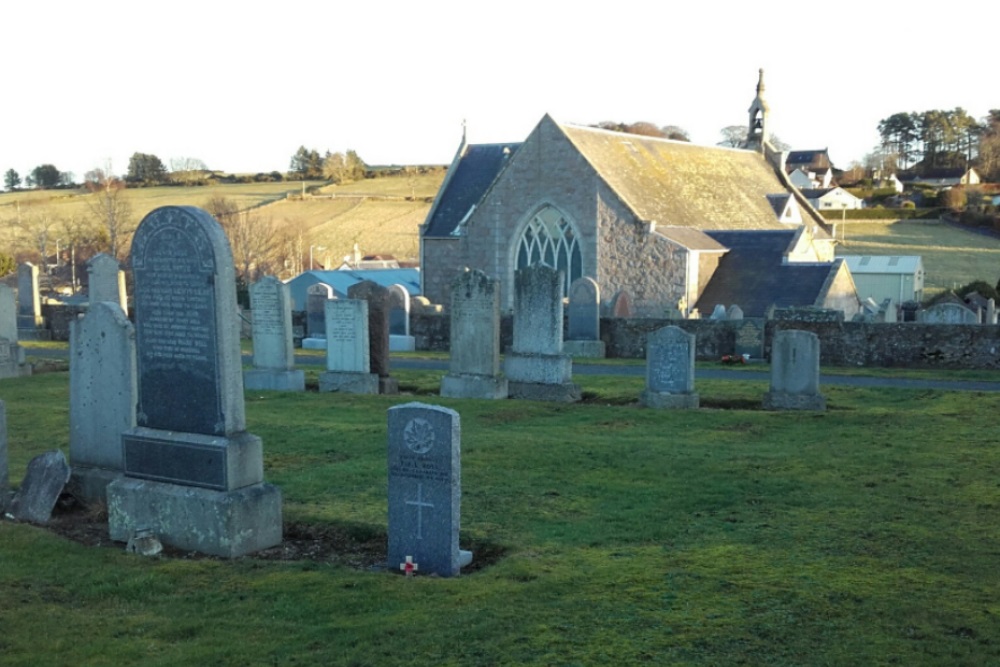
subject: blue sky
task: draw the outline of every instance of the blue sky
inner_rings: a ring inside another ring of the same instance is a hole
[[[154,153],[168,164],[171,158],[194,157],[227,172],[284,171],[300,144],[320,151],[354,149],[369,163],[447,163],[453,158],[465,119],[472,142],[522,140],[545,112],[561,122],[645,121],[683,126],[697,143],[716,144],[721,127],[745,123],[760,67],[765,68],[773,131],[796,149],[828,148],[836,166],[845,167],[877,144],[877,121],[896,112],[961,106],[977,118],[1000,106],[1000,94],[990,73],[1000,3],[979,1],[963,3],[960,13],[936,4],[937,16],[907,3],[842,2],[812,4],[788,1],[676,3],[624,0],[611,3],[509,0],[505,2],[296,2],[257,4],[211,0],[152,3],[109,1],[97,5],[58,0],[5,6],[0,17],[3,102],[0,106],[0,172],[12,167],[23,175],[44,162],[78,175],[108,162],[121,173],[133,152]]]

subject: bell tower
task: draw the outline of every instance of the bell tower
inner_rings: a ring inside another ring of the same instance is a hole
[[[748,111],[749,115],[748,132],[746,142],[746,149],[763,150],[764,143],[769,140],[768,116],[769,107],[764,98],[764,71],[762,67],[759,71],[759,78],[756,90],[756,95]]]

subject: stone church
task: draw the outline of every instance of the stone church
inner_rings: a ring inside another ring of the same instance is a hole
[[[787,179],[782,154],[769,144],[762,71],[755,98],[749,110],[747,149],[707,146],[559,123],[546,114],[523,143],[470,144],[463,140],[420,233],[422,294],[436,304],[449,305],[451,280],[467,266],[499,278],[504,308],[512,308],[514,270],[542,261],[564,272],[566,294],[572,281],[586,275],[597,281],[605,308],[618,293],[627,293],[635,316],[656,317],[711,313],[716,305],[739,305],[746,316],[762,316],[770,306],[813,306],[842,309],[848,319],[858,311],[858,299],[847,264],[835,259],[831,228]]]

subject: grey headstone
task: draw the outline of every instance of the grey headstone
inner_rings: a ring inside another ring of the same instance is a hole
[[[28,464],[26,475],[13,499],[11,513],[16,520],[40,524],[44,524],[48,522],[58,499],[70,477],[70,468],[62,452],[58,450],[53,450],[35,457]]]
[[[695,336],[676,326],[668,326],[650,333],[647,338],[646,357],[646,388],[642,395],[642,402],[649,407],[698,408],[700,398],[694,392]]]
[[[764,333],[765,327],[764,321],[758,318],[747,318],[737,322],[735,332],[734,351],[737,356],[742,356],[759,361],[763,358]]]
[[[621,290],[613,296],[610,306],[611,316],[615,318],[629,318],[633,316],[633,311],[630,297],[628,292]]]
[[[368,302],[360,299],[340,299],[326,301],[327,359],[327,371],[370,373],[370,339],[368,331]]]
[[[568,313],[568,340],[600,340],[600,292],[598,284],[590,277],[581,277],[572,283],[570,290]]]
[[[449,374],[442,379],[441,396],[468,398],[507,398],[507,381],[499,376],[500,347],[499,327],[500,319],[500,295],[498,282],[490,279],[483,271],[474,270],[461,273],[453,281],[451,286]]]
[[[410,299],[408,291],[400,285],[393,285],[389,287],[389,296],[390,312],[389,319],[390,335],[403,336],[409,336]]]
[[[825,410],[825,399],[819,392],[820,347],[819,339],[814,333],[796,330],[783,330],[776,333],[772,342],[771,359],[771,376],[770,391],[765,395],[764,408],[774,410]]]
[[[744,315],[743,311],[739,306],[734,304],[735,305],[731,305],[727,312],[726,319],[733,321],[738,321],[743,319]]]
[[[31,366],[25,363],[24,350],[18,343],[17,309],[14,292],[7,286],[0,283],[0,378],[17,377],[31,374]]]
[[[417,566],[419,574],[435,574],[446,577],[458,575],[464,559],[459,547],[461,507],[460,420],[458,413],[450,409],[418,403],[410,403],[389,408],[388,413],[388,481],[389,510],[388,533],[388,566],[395,570],[409,557]]]
[[[0,338],[4,339],[15,344],[18,340],[17,329],[17,309],[14,291],[6,285],[0,283]]]
[[[325,336],[326,328],[326,314],[325,305],[328,300],[335,298],[333,288],[324,283],[318,283],[307,288],[306,311],[306,335],[311,338],[321,338]]]
[[[722,304],[717,304],[714,309],[710,317],[710,320],[719,321],[727,319],[727,312],[726,307]]]
[[[43,327],[39,289],[38,267],[28,261],[18,266],[17,276],[18,280],[18,328],[26,330]]]
[[[6,510],[10,499],[9,484],[9,473],[8,450],[7,429],[5,403],[0,400],[0,517]]]
[[[979,322],[977,313],[960,304],[954,303],[938,303],[918,313],[918,321],[925,323],[942,324],[975,324]]]
[[[253,352],[253,369],[244,370],[244,388],[250,390],[258,389],[286,391],[305,391],[304,371],[294,369],[294,355],[292,333],[291,299],[288,286],[273,276],[266,276],[249,287],[251,307]]]
[[[348,297],[352,299],[362,299],[368,302],[368,330],[370,342],[370,356],[371,372],[382,378],[389,377],[389,315],[390,305],[389,290],[372,281],[365,280],[348,288]]]
[[[113,302],[119,305],[123,312],[127,312],[127,299],[125,287],[125,275],[116,259],[104,253],[98,253],[87,263],[88,277],[88,300],[91,305],[101,302]]]
[[[122,449],[122,434],[135,426],[137,388],[135,330],[117,303],[105,301],[92,304],[83,318],[70,322],[70,454],[74,475],[74,494],[86,502],[105,501],[105,486],[123,470]]]

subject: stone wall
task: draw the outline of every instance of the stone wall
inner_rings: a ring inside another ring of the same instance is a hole
[[[45,328],[51,331],[51,340],[56,341],[69,341],[69,326],[70,321],[87,312],[87,305],[68,305],[42,304],[42,316],[45,323]]]

